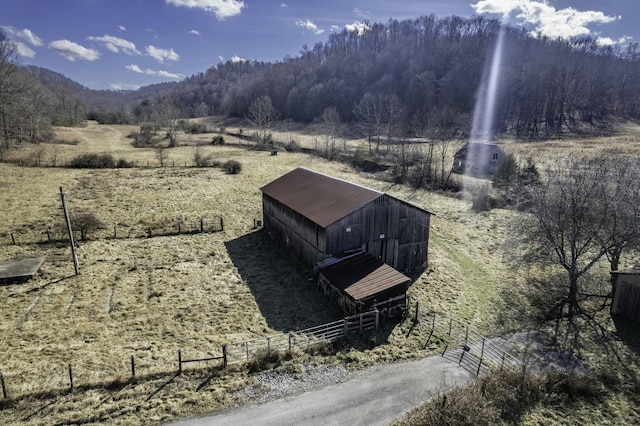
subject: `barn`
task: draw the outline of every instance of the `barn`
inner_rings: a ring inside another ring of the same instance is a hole
[[[614,295],[611,308],[611,313],[622,316],[635,322],[640,323],[640,270],[625,270],[621,271],[614,271],[610,273],[617,276],[615,287]]]
[[[301,167],[293,170],[261,188],[262,193],[264,229],[275,239],[285,245],[295,257],[312,267],[328,258],[359,250],[371,255],[399,271],[407,271],[426,267],[431,212],[381,192]]]
[[[491,176],[500,166],[506,157],[506,154],[498,145],[485,143],[476,143],[468,142],[454,154],[454,159],[452,169],[452,173],[463,174],[475,177],[484,178]]]

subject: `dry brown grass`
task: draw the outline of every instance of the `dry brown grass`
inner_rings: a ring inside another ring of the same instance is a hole
[[[417,277],[409,292],[425,308],[472,324],[485,333],[494,335],[505,289],[523,285],[522,279],[510,271],[502,245],[508,237],[508,223],[515,214],[501,209],[479,214],[471,213],[468,197],[457,198],[392,184],[371,175],[357,173],[349,166],[301,154],[281,153],[277,156],[245,149],[244,142],[225,136],[228,146],[206,146],[212,135],[181,136],[182,147],[170,149],[166,168],[159,168],[152,149],[133,149],[125,136],[136,128],[132,126],[102,126],[91,124],[84,128],[57,129],[57,139],[80,140],[79,145],[44,145],[51,153],[55,147],[58,165],[86,152],[110,153],[141,165],[133,169],[85,170],[22,167],[0,163],[4,186],[0,198],[4,220],[0,225],[0,260],[36,256],[47,256],[40,274],[27,284],[0,286],[0,338],[3,355],[0,365],[10,397],[25,396],[0,409],[0,423],[47,424],[77,422],[105,422],[121,424],[154,424],[177,417],[213,410],[238,402],[232,392],[252,381],[243,369],[221,372],[198,365],[176,378],[178,349],[188,359],[220,355],[221,344],[312,326],[341,316],[310,283],[311,271],[295,262],[268,237],[252,229],[254,219],[261,218],[261,186],[296,167],[303,166],[390,193],[435,213],[432,222],[429,269]],[[61,220],[59,186],[66,190],[70,211],[92,211],[109,229],[223,216],[225,232],[145,238],[111,239],[104,237],[82,243],[78,250],[81,274],[74,277],[69,248],[63,245],[35,244],[10,245],[9,232],[40,232]],[[367,350],[342,350],[337,357],[323,356],[325,362],[346,362],[357,365],[428,355],[434,348],[423,348],[428,330],[405,323],[387,327],[384,343]],[[195,144],[216,161],[238,160],[243,165],[241,174],[229,175],[217,168],[191,168]],[[67,394],[67,366],[73,364],[75,385],[90,388]],[[135,355],[139,381],[120,388],[130,377],[130,355]],[[28,163],[35,146],[10,154]],[[61,393],[37,397],[32,394],[55,388]],[[119,379],[111,388],[104,385]]]

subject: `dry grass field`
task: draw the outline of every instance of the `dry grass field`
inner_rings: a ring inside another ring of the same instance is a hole
[[[299,153],[270,153],[246,149],[246,143],[226,136],[227,146],[204,145],[212,135],[181,136],[182,146],[170,149],[164,168],[159,167],[152,149],[133,148],[126,135],[137,127],[89,124],[85,127],[56,129],[58,140],[75,142],[31,147],[9,153],[15,163],[29,164],[40,149],[42,167],[22,167],[16,164],[0,164],[2,220],[0,224],[0,261],[26,257],[44,256],[46,260],[38,276],[25,284],[0,285],[0,372],[4,377],[10,402],[0,401],[0,424],[66,424],[70,423],[155,424],[182,416],[210,411],[243,402],[236,392],[254,380],[244,368],[230,368],[224,374],[202,362],[176,377],[178,350],[188,359],[219,356],[223,344],[309,327],[342,317],[313,286],[311,271],[292,260],[274,241],[252,226],[261,218],[261,186],[300,165],[386,192],[436,213],[432,220],[429,268],[411,285],[410,294],[422,307],[470,324],[489,336],[519,325],[506,322],[502,314],[513,300],[504,297],[525,284],[526,278],[513,273],[503,248],[515,213],[498,209],[475,215],[468,199],[407,188],[356,171],[346,165]],[[335,356],[316,358],[318,362],[348,362],[352,367],[431,354],[424,344],[427,331],[408,322],[387,328],[385,341],[371,348],[343,349]],[[62,222],[59,188],[64,187],[70,212],[92,212],[107,228],[77,247],[81,275],[75,276],[69,247],[63,244],[26,243],[46,238],[43,231]],[[218,232],[121,239],[131,230],[159,224],[194,223],[223,217],[225,230]],[[85,153],[105,153],[134,162],[138,167],[119,169],[69,169],[50,166],[54,158],[57,166]],[[192,168],[194,147],[199,142],[203,153],[216,161],[239,160],[243,170],[231,176],[217,168]],[[520,155],[557,155],[558,141],[537,145],[509,144]],[[638,136],[622,135],[604,145],[605,151],[616,145],[628,150],[640,143]],[[565,142],[577,150],[602,149],[596,142]],[[129,383],[131,355],[135,355],[137,382]],[[74,392],[69,392],[68,364],[73,366]],[[111,238],[114,226],[120,238]],[[11,244],[11,232],[19,244]]]

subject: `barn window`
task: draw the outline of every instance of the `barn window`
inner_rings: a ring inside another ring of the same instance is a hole
[[[385,234],[380,234],[380,239],[384,239],[385,238]]]
[[[347,227],[345,231],[347,232],[351,232],[352,228],[351,227]]]

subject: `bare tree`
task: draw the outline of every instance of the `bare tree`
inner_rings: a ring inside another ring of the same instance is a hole
[[[366,93],[355,107],[354,110],[358,125],[366,132],[367,136],[370,154],[373,152],[372,147],[372,138],[376,136],[376,152],[379,152],[379,148],[381,140],[380,138],[386,123],[385,107],[382,95],[375,95],[371,93]]]
[[[585,293],[582,288],[582,279],[604,256],[611,255],[618,258],[631,241],[638,241],[638,229],[635,224],[638,201],[629,199],[631,193],[626,187],[630,182],[613,162],[597,159],[575,159],[556,162],[543,177],[540,184],[531,188],[532,196],[529,206],[530,220],[521,221],[518,228],[525,250],[525,258],[562,267],[566,272],[565,290],[549,314],[558,317],[572,317],[584,311],[580,303],[592,296],[605,297],[609,295],[595,295]],[[640,193],[634,183],[634,194]]]
[[[160,144],[157,144],[154,148],[154,154],[160,165],[160,167],[164,167],[166,161],[168,157],[168,153],[167,149],[164,145]]]
[[[0,141],[0,160],[4,151],[9,148],[12,137],[12,127],[14,123],[15,116],[14,112],[20,100],[22,94],[26,91],[27,87],[25,79],[21,78],[17,64],[17,49],[15,44],[9,39],[4,31],[0,28],[0,123],[2,135],[2,141]]]
[[[271,127],[278,118],[279,114],[275,108],[269,96],[264,95],[255,99],[251,104],[246,118],[256,130],[258,142],[261,145],[267,144]]]
[[[165,131],[165,138],[168,140],[170,148],[178,146],[178,141],[177,137],[179,128],[179,121],[181,117],[180,111],[176,104],[175,100],[169,97],[165,97],[159,101],[155,108],[155,112],[157,119],[157,125]]]
[[[342,130],[342,122],[336,107],[331,107],[324,110],[322,116],[317,119],[318,127],[324,141],[324,156],[331,161],[335,156],[338,150],[338,143]]]

